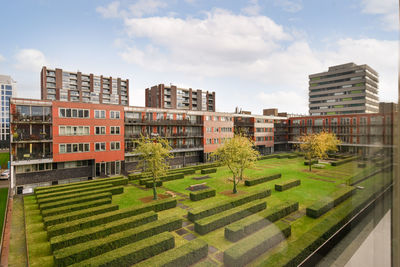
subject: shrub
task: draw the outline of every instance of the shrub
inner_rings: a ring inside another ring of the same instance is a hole
[[[150,266],[155,267],[175,267],[177,266],[182,267],[186,267],[191,265],[197,262],[203,258],[207,257],[208,253],[208,244],[204,241],[200,239],[195,239],[179,247],[169,250],[165,252],[140,263],[136,264],[135,267],[146,267]]]
[[[122,176],[118,176],[116,177],[106,178],[91,180],[73,183],[43,187],[38,187],[34,189],[34,191],[36,195],[57,192],[65,191],[79,188],[98,185],[98,183],[104,183],[102,182],[109,183],[119,183],[116,181],[122,180],[127,182],[127,180]],[[114,184],[117,185],[119,184]]]
[[[177,202],[176,198],[167,198],[165,199],[153,201],[149,203],[138,205],[134,207],[136,210],[136,214],[139,214],[150,211],[154,211],[157,212],[176,207],[177,206]]]
[[[196,170],[200,170],[210,168],[214,168],[219,166],[219,163],[210,163],[206,164],[202,164],[194,166],[192,166],[190,167]]]
[[[193,201],[197,201],[208,198],[213,197],[216,195],[216,190],[211,188],[206,188],[208,189],[205,189],[193,192],[190,192],[190,200]]]
[[[261,156],[257,159],[262,160],[268,159],[277,158],[277,155],[276,154],[272,154],[270,155]]]
[[[232,200],[226,200],[218,202],[214,204],[209,205],[205,207],[200,207],[192,210],[188,212],[188,219],[193,222],[200,219],[219,213],[223,211],[231,209],[257,199],[261,199],[271,195],[271,189],[263,189],[265,190],[260,190],[250,194],[243,196],[237,197]]]
[[[358,163],[358,168],[365,168],[366,167],[366,163],[362,162],[364,163]]]
[[[43,221],[44,225],[45,228],[49,226],[67,222],[87,217],[104,213],[112,211],[118,210],[118,205],[110,204],[106,205],[103,205],[87,209],[75,211],[74,212],[66,213],[59,215],[58,215],[43,217]]]
[[[77,231],[67,234],[56,236],[50,239],[50,246],[53,251],[59,249],[78,244],[105,237],[115,233],[121,232],[129,229],[143,225],[150,222],[156,221],[158,216],[154,211],[150,211],[136,216],[119,219],[115,221],[89,228]]]
[[[281,174],[274,174],[274,175],[258,178],[254,178],[245,180],[245,185],[247,186],[251,186],[266,182],[276,179],[280,178],[281,176]]]
[[[84,192],[94,191],[110,187],[110,183],[104,183],[106,184],[92,185],[89,187],[85,187],[71,190],[58,192],[53,193],[41,194],[36,195],[37,202],[39,203],[45,199],[50,198],[59,197],[67,195],[79,193]]]
[[[144,172],[140,173],[134,173],[128,174],[128,179],[131,180],[139,180],[145,178],[147,178],[152,175],[151,174],[147,172]]]
[[[133,243],[163,232],[176,230],[182,227],[182,219],[177,217],[171,217],[140,226],[135,228],[114,234],[104,238],[83,243],[57,250],[53,252],[56,267],[57,266],[66,266],[71,264],[78,263],[84,260],[103,254],[110,251],[115,252],[115,249],[120,248]]]
[[[280,219],[288,215],[293,212],[298,210],[299,205],[298,202],[289,201],[274,207],[250,216],[233,223],[225,227],[225,238],[231,242],[235,242],[259,230]]]
[[[352,199],[350,205],[342,205],[333,210],[329,215],[325,217],[316,225],[293,242],[288,243],[287,247],[282,251],[272,255],[270,257],[260,264],[260,266],[297,266],[313,252],[317,249],[329,238],[335,233],[371,201],[381,192],[391,184],[391,179],[384,179],[383,182],[380,176],[375,178],[376,183],[369,187],[357,192]]]
[[[51,226],[47,228],[48,236],[53,237],[57,235],[65,234],[73,232],[95,226],[106,223],[125,218],[134,216],[151,210],[160,211],[156,210],[156,206],[147,206],[148,210],[143,209],[138,206],[133,207],[124,209],[116,211],[98,215],[93,216],[74,221],[56,225],[55,226]],[[165,202],[163,203],[167,204],[170,202]],[[175,204],[176,207],[176,201]]]
[[[248,263],[268,250],[278,244],[286,238],[290,236],[291,232],[291,227],[289,224],[282,222],[278,222],[274,225],[271,225],[263,229],[258,232],[243,239],[231,247],[224,251],[224,264],[227,266],[243,266]]]
[[[207,169],[203,169],[201,170],[201,174],[205,174],[216,173],[217,171],[217,169],[215,168],[209,168]]]
[[[43,218],[47,217],[48,216],[53,216],[72,212],[82,210],[107,204],[110,204],[112,200],[110,195],[104,197],[100,199],[95,200],[77,204],[64,206],[65,207],[59,207],[51,209],[43,210],[41,212]]]
[[[184,174],[182,173],[174,173],[163,176],[162,176],[156,179],[157,185],[155,186],[162,186],[162,182],[165,181],[169,181],[178,179],[182,179],[184,178]],[[147,185],[150,181],[151,183],[151,187],[153,187],[152,182],[153,184],[153,179],[151,176],[150,178],[140,179],[139,182],[140,185],[146,185],[147,189],[148,188]]]
[[[331,161],[331,166],[337,166],[353,161],[359,158],[357,157],[351,157],[344,159],[332,162]]]
[[[296,158],[300,156],[301,155],[296,154],[292,153],[294,154],[288,154],[287,158],[290,159]]]
[[[356,189],[353,187],[346,186],[339,189],[332,193],[328,196],[321,199],[313,203],[311,206],[307,207],[306,212],[307,216],[314,218],[317,218],[324,214],[331,209],[347,199],[354,194]]]
[[[124,246],[100,255],[75,264],[70,267],[87,266],[130,266],[136,263],[146,259],[150,258],[174,247],[175,243],[172,233],[165,232],[158,235],[148,238],[135,243]]]
[[[213,216],[207,217],[196,221],[194,225],[195,231],[200,234],[203,235],[214,230],[222,227],[238,220],[260,211],[266,208],[266,202],[262,200],[257,200],[220,213]]]
[[[73,199],[81,197],[90,196],[96,194],[106,193],[108,192],[112,194],[113,195],[118,194],[122,194],[123,192],[123,187],[121,186],[117,186],[115,187],[110,187],[104,188],[97,190],[85,192],[76,193],[63,195],[61,196],[54,197],[42,199],[38,199],[39,208],[43,205],[56,202]]]
[[[154,184],[152,180],[145,183],[146,188],[153,188]],[[156,180],[156,187],[162,186],[163,184],[163,182],[159,180]]]
[[[275,190],[278,191],[284,191],[289,189],[293,187],[299,186],[301,183],[301,181],[297,179],[289,179],[291,180],[287,180],[281,183],[275,184]]]
[[[192,168],[181,168],[179,169],[172,169],[168,171],[168,175],[169,174],[181,173],[185,175],[191,174],[194,174],[196,170]]]
[[[102,199],[106,197],[111,198],[112,196],[112,194],[108,192],[105,193],[95,194],[94,194],[90,196],[78,197],[74,199],[70,199],[56,202],[44,204],[40,206],[40,209],[41,211],[50,209],[62,207],[75,204],[83,203],[89,201],[100,199]]]
[[[317,164],[318,164],[318,160],[313,160],[311,161],[311,165],[312,165]],[[310,164],[310,162],[308,161],[304,161],[304,165],[307,166],[309,166]]]

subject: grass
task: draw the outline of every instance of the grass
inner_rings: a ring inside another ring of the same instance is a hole
[[[9,152],[4,152],[6,153],[0,153],[0,164],[2,169],[7,169],[8,167],[9,156]]]
[[[309,173],[308,166],[304,166],[304,159],[300,158],[288,159],[274,159],[259,160],[253,168],[245,171],[244,178],[253,178],[267,176],[278,173],[282,174],[281,178],[249,187],[240,182],[238,188],[238,196],[267,188],[272,190],[271,196],[267,197],[267,208],[276,206],[286,200],[299,201],[299,217],[291,222],[292,234],[289,238],[254,261],[261,262],[274,253],[300,237],[323,219],[325,214],[316,220],[305,216],[305,208],[316,200],[333,192],[349,178],[355,175],[362,174],[367,170],[358,168],[355,161],[338,166],[326,165],[324,169],[314,169]],[[194,180],[195,177],[204,176],[198,171],[192,175],[188,175],[181,179],[165,182],[162,188],[157,188],[157,193],[162,194],[168,190],[184,194],[188,197],[182,201],[182,197],[177,196],[180,203],[191,208],[203,206],[234,197],[221,193],[232,191],[233,184],[230,180],[231,174],[227,167],[218,167],[217,172],[208,174],[211,178],[203,180]],[[29,246],[28,251],[31,266],[45,267],[54,265],[53,258],[36,202],[35,196],[28,196],[24,198],[27,229],[27,237]],[[113,196],[112,203],[119,205],[119,209],[130,207],[142,204],[141,198],[152,196],[152,189],[138,188],[138,181],[133,181],[125,187],[123,194]],[[188,231],[221,251],[225,250],[234,244],[224,238],[224,227],[201,236],[192,231]],[[189,196],[190,191],[185,189],[191,185],[205,183],[210,187],[216,189],[217,196],[199,201],[190,201]],[[275,191],[274,184],[290,179],[301,179],[301,185],[282,192]],[[175,215],[183,217],[187,214],[187,210],[178,207],[158,212],[159,220]],[[179,235],[174,233],[176,247],[189,242]],[[199,266],[213,266],[215,262],[203,261]],[[351,200],[348,200],[339,205],[351,205]],[[359,185],[369,186],[368,179]]]
[[[6,209],[7,209],[6,205],[7,205],[8,192],[8,188],[0,188],[0,231],[2,231],[3,227],[4,220],[5,216]],[[0,237],[2,233],[3,232],[1,232]]]

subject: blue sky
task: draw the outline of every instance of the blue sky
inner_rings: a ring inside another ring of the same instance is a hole
[[[213,1],[195,0],[155,0],[115,1],[95,0],[78,1],[22,0],[18,1],[4,1],[2,14],[0,52],[0,74],[10,74],[18,83],[18,97],[40,98],[40,70],[42,65],[76,71],[129,78],[131,82],[131,105],[144,106],[144,88],[160,83],[173,84],[183,87],[199,88],[216,92],[217,111],[233,111],[236,106],[259,113],[265,108],[276,107],[283,111],[307,113],[308,74],[324,71],[330,66],[350,62],[369,65],[380,73],[380,97],[382,101],[397,101],[398,25],[398,11],[397,2],[393,0],[350,0],[346,1],[290,0],[249,0],[237,1],[217,0]]]

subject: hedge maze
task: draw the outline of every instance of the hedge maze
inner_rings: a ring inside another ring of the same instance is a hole
[[[54,266],[187,266],[244,266],[249,263],[253,266],[297,266],[377,195],[391,184],[391,169],[388,161],[381,165],[364,163],[366,167],[358,168],[357,157],[346,155],[331,155],[336,165],[327,164],[315,174],[307,171],[302,154],[287,153],[274,155],[263,156],[254,169],[245,174],[246,179],[238,185],[238,195],[231,194],[232,186],[231,175],[225,166],[218,166],[214,163],[168,170],[166,174],[156,180],[160,193],[169,191],[177,195],[159,200],[138,202],[127,206],[124,197],[128,198],[138,194],[134,199],[151,196],[153,183],[151,175],[146,172],[131,174],[126,178],[122,176],[35,189],[34,197],[36,212],[40,214],[44,237],[51,254],[51,265],[42,264],[38,261],[30,266]],[[206,189],[192,191],[193,180],[200,174],[209,174]],[[347,165],[358,171],[347,175]],[[313,222],[312,227],[304,227],[303,222]],[[358,189],[351,184],[362,185]]]

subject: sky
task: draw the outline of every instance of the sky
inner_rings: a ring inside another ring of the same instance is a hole
[[[331,66],[351,62],[358,64],[367,64],[379,73],[379,93],[381,101],[397,102],[398,42],[398,3],[394,0],[183,0],[126,0],[112,1],[100,0],[70,1],[42,0],[4,0],[1,5],[3,10],[0,26],[0,74],[11,75],[18,84],[18,97],[40,98],[40,71],[42,66],[130,79],[130,105],[144,106],[144,89],[160,83],[176,85],[183,88],[190,88],[216,92],[216,111],[233,112],[236,106],[260,115],[263,108],[277,108],[281,111],[299,114],[308,114],[308,75],[325,71]]]

